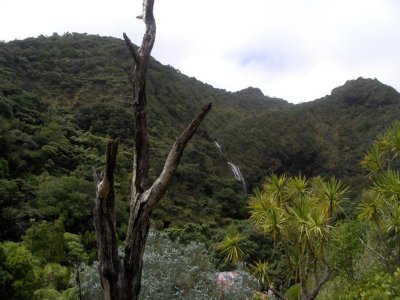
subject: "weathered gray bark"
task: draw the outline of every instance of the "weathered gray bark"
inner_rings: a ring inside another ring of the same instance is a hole
[[[96,233],[99,251],[100,272],[102,283],[103,294],[105,299],[132,300],[138,299],[141,287],[141,278],[143,263],[143,255],[150,224],[150,217],[153,209],[167,190],[172,180],[184,150],[187,144],[211,108],[211,103],[205,106],[177,139],[166,160],[163,170],[158,178],[153,184],[149,185],[148,173],[149,169],[149,145],[147,129],[146,99],[146,77],[148,62],[155,38],[156,28],[153,12],[154,0],[143,0],[143,13],[137,18],[145,20],[146,28],[141,47],[136,50],[124,32],[124,38],[128,49],[133,57],[134,63],[132,87],[133,91],[133,107],[135,119],[135,128],[133,166],[133,174],[131,186],[130,207],[130,214],[124,254],[123,258],[118,256],[118,247],[116,237],[116,224],[115,220],[113,175],[118,145],[118,140],[111,141],[107,147],[105,176],[101,179],[97,173],[93,174],[97,184],[97,194],[94,212]]]
[[[96,198],[94,210],[94,222],[98,247],[98,256],[100,264],[100,275],[105,299],[117,299],[118,295],[118,284],[120,273],[122,270],[118,253],[118,247],[116,235],[115,199],[114,184],[114,169],[116,162],[116,158],[118,147],[118,140],[113,140],[107,145],[106,156],[106,165],[104,178],[101,178],[93,169],[93,176],[96,182]],[[116,294],[116,297],[111,296]]]
[[[329,279],[331,272],[330,268],[327,262],[323,258],[324,269],[322,274],[320,274],[320,278],[316,278],[315,286],[312,289],[310,293],[308,292],[306,284],[308,283],[304,282],[301,283],[302,287],[302,291],[300,296],[302,300],[315,300],[318,295],[320,291],[325,284]]]
[[[316,284],[310,294],[308,299],[312,300],[316,299],[317,296],[322,288],[329,279],[331,273],[329,265],[325,262],[324,261],[325,266],[323,274],[322,274],[320,279],[316,282]]]
[[[138,188],[131,196],[131,201],[130,214],[126,242],[124,264],[125,271],[130,274],[134,273],[132,281],[127,283],[126,289],[131,290],[135,290],[138,294],[140,291],[140,287],[142,268],[142,260],[145,244],[147,238],[151,213],[153,209],[165,193],[171,182],[178,165],[184,149],[208,112],[211,108],[211,104],[207,104],[200,112],[197,116],[184,131],[174,144],[167,158],[162,172],[158,178],[151,187],[142,192]]]

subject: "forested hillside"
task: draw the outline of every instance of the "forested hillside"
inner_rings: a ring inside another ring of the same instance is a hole
[[[241,183],[235,178],[231,165],[239,166],[248,191],[261,187],[266,177],[271,174],[294,176],[302,174],[308,177],[320,176],[324,178],[335,176],[351,187],[350,202],[346,204],[348,214],[352,215],[359,200],[356,192],[366,187],[365,174],[361,166],[361,160],[377,136],[400,117],[400,93],[375,79],[358,78],[332,90],[332,94],[311,102],[294,105],[284,100],[265,96],[259,89],[251,87],[234,93],[218,89],[187,76],[170,66],[165,66],[153,59],[150,64],[148,79],[148,109],[151,150],[151,174],[154,179],[161,170],[165,158],[176,137],[204,104],[213,101],[213,108],[186,150],[173,184],[153,214],[153,226],[157,229],[165,229],[171,237],[204,242],[211,245],[221,239],[224,228],[238,220],[246,220],[249,216],[248,201]],[[133,64],[123,41],[119,39],[82,34],[68,33],[62,36],[57,35],[19,40],[0,44],[0,226],[0,240],[20,241],[23,235],[25,240],[35,235],[26,231],[43,221],[52,222],[62,219],[62,231],[80,235],[92,261],[96,255],[92,216],[93,199],[95,195],[92,168],[102,170],[106,141],[111,138],[121,137],[116,174],[119,238],[123,241],[128,211],[132,153],[132,137],[135,131],[132,119],[130,73]],[[253,232],[249,247],[255,252],[263,246],[254,243],[260,236]],[[271,245],[271,239],[262,242]]]

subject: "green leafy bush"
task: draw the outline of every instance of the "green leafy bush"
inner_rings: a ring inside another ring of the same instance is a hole
[[[9,299],[14,297],[17,299],[32,299],[34,291],[37,285],[37,265],[30,252],[23,243],[6,242],[1,244],[0,245],[0,252],[4,253],[1,263],[0,268],[5,276],[5,280],[3,280],[4,296]]]

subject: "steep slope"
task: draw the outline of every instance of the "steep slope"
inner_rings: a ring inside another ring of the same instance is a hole
[[[120,136],[128,141],[134,130],[131,123],[130,101],[131,93],[129,81],[131,63],[129,55],[122,40],[77,34],[68,34],[61,36],[41,37],[12,42],[2,45],[0,66],[2,71],[1,85],[4,95],[15,94],[25,90],[40,97],[49,107],[66,108],[74,114],[78,126],[83,130],[89,130],[93,133],[112,136]],[[237,136],[227,140],[223,135],[227,128],[253,119],[262,112],[279,110],[292,106],[285,101],[264,96],[260,90],[251,88],[235,93],[218,90],[193,78],[189,78],[170,66],[164,66],[152,59],[149,74],[148,84],[149,96],[149,124],[154,137],[159,139],[156,143],[166,151],[180,130],[187,124],[198,109],[207,102],[213,101],[213,110],[204,125],[201,135],[209,140],[220,140],[226,156],[235,158],[235,148],[223,146],[238,143]]]
[[[131,138],[134,133],[130,101],[131,89],[129,82],[131,63],[123,42],[117,39],[75,34],[62,36],[42,37],[0,44],[0,134],[1,208],[5,213],[0,218],[3,230],[2,237],[17,239],[24,231],[32,218],[54,219],[61,216],[68,219],[68,230],[81,232],[91,229],[90,202],[84,200],[83,194],[74,194],[69,190],[71,182],[77,181],[80,186],[91,186],[91,167],[101,167],[107,137],[122,137],[122,143],[120,151],[116,183],[118,187],[118,219],[123,225],[126,217],[131,158]],[[228,164],[230,154],[215,147],[217,128],[223,128],[225,123],[234,123],[265,110],[288,105],[286,102],[258,95],[249,97],[248,105],[244,105],[240,95],[219,90],[184,75],[172,68],[152,60],[148,79],[150,134],[152,162],[151,175],[155,178],[160,171],[164,160],[176,136],[193,117],[201,106],[210,101],[214,102],[213,112],[188,147],[178,170],[175,182],[154,214],[154,221],[158,227],[191,223],[221,224],[226,218],[246,218],[246,200],[241,194],[242,184],[236,181]],[[84,193],[93,195],[93,191],[89,189]],[[74,221],[73,215],[81,217]]]
[[[334,175],[340,178],[345,178],[350,183],[356,183],[363,172],[360,165],[360,161],[374,138],[394,121],[399,119],[400,105],[400,95],[397,91],[375,79],[359,79],[346,82],[343,86],[334,89],[329,96],[307,103],[296,105],[275,111],[271,110],[265,111],[253,118],[236,123],[232,128],[226,128],[222,135],[226,137],[230,136],[230,141],[242,131],[241,142],[229,144],[230,152],[235,153],[235,160],[244,165],[243,169],[252,183],[260,184],[264,176],[270,172],[285,173],[296,175],[300,172],[309,176],[324,175]]]
[[[333,175],[357,184],[362,172],[359,162],[374,137],[395,120],[399,119],[400,97],[398,92],[376,80],[359,78],[333,90],[330,95],[312,102],[295,105],[263,95],[259,89],[252,87],[233,93],[218,89],[182,74],[171,66],[165,66],[152,59],[148,76],[149,120],[153,179],[160,171],[164,160],[175,138],[202,106],[210,101],[214,103],[212,110],[186,151],[174,183],[154,215],[154,221],[158,227],[181,226],[187,223],[222,224],[230,218],[243,218],[247,216],[245,197],[241,195],[242,184],[234,179],[229,161],[239,166],[250,189],[261,184],[265,176],[272,172],[296,175],[302,173],[308,176]],[[9,217],[0,221],[4,227],[20,222],[19,227],[24,228],[30,217],[39,215],[52,219],[60,213],[44,199],[46,185],[41,185],[41,181],[63,180],[67,176],[82,178],[81,187],[91,183],[91,167],[101,167],[106,138],[120,136],[123,142],[118,160],[117,181],[120,202],[119,219],[123,223],[129,186],[133,126],[132,122],[130,77],[131,61],[123,41],[118,39],[80,34],[67,34],[63,36],[40,37],[0,44],[0,164],[2,205],[10,211]],[[75,230],[86,229],[81,221],[70,225]],[[8,235],[22,230],[14,226]]]
[[[310,103],[299,106],[300,113],[310,113],[314,116],[315,128],[315,134],[325,154],[326,162],[326,172],[333,173],[340,177],[352,177],[362,172],[359,163],[365,152],[377,135],[395,121],[399,119],[400,105],[400,95],[396,90],[389,86],[385,85],[375,79],[371,79],[357,78],[359,79],[347,81],[343,86],[333,89],[331,95],[325,97]]]

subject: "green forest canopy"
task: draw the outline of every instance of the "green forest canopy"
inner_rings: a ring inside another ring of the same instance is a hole
[[[269,174],[328,178],[333,175],[350,187],[344,207],[347,217],[355,217],[358,212],[356,208],[363,197],[360,192],[369,186],[368,173],[360,163],[376,137],[398,119],[400,108],[400,96],[397,91],[375,79],[358,78],[334,89],[331,94],[311,102],[294,105],[283,100],[264,96],[259,89],[250,88],[234,93],[218,89],[182,74],[171,66],[164,66],[153,59],[150,65],[148,84],[150,140],[152,147],[152,160],[151,173],[154,178],[161,170],[163,161],[175,137],[203,104],[213,101],[213,110],[186,150],[173,185],[153,214],[153,227],[167,231],[170,237],[188,241],[194,240],[205,243],[211,248],[224,237],[226,227],[233,224],[248,236],[245,260],[265,259],[278,256],[266,248],[272,245],[271,239],[253,231],[247,220],[249,216],[247,196],[242,194],[242,186],[234,178],[228,162],[232,162],[241,168],[250,191],[262,185]],[[0,44],[0,169],[1,241],[19,241],[44,220],[53,226],[62,221],[62,230],[79,236],[91,262],[96,256],[92,217],[94,190],[91,168],[102,168],[106,142],[110,138],[120,137],[122,141],[118,158],[116,177],[119,238],[123,241],[128,211],[127,199],[129,192],[133,127],[130,97],[129,71],[132,63],[123,41],[115,38],[69,33],[62,36],[32,38]],[[24,239],[25,246],[18,246],[21,252],[47,259],[45,255],[30,248],[28,240]],[[66,266],[65,252],[60,252],[55,263]],[[381,280],[396,280],[395,266],[387,279],[384,274]],[[4,242],[2,255],[14,247]]]

